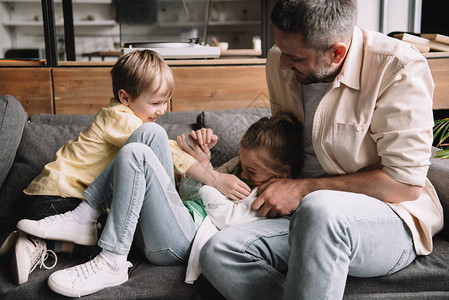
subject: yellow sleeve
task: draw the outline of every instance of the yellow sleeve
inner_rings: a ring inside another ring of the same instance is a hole
[[[171,149],[173,162],[175,170],[182,175],[185,176],[186,171],[197,161],[196,159],[187,153],[182,150],[179,146],[176,141],[172,140],[169,140],[170,147]]]
[[[106,113],[104,122],[105,124],[104,137],[106,141],[118,147],[122,147],[126,142],[131,134],[139,127],[143,124],[142,120],[135,115],[129,108],[123,106],[122,108],[111,110]]]

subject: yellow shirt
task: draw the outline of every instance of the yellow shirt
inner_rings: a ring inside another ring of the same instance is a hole
[[[382,34],[363,30],[355,27],[351,46],[341,71],[334,80],[318,106],[314,117],[312,134],[313,145],[317,158],[328,175],[340,175],[354,173],[364,168],[381,164],[383,172],[400,182],[424,187],[420,199],[396,204],[388,203],[409,227],[412,233],[417,254],[429,254],[432,250],[432,236],[443,228],[443,219],[442,208],[434,188],[426,177],[430,161],[433,123],[432,102],[434,85],[426,59],[415,48],[404,42],[389,38]],[[299,119],[303,121],[302,88],[291,70],[283,70],[279,68],[280,50],[275,46],[268,55],[266,69],[272,112],[285,111],[294,113]]]
[[[115,99],[111,99],[109,106],[100,110],[96,115],[89,127],[80,133],[78,137],[71,140],[58,150],[52,162],[48,163],[41,172],[29,185],[24,191],[27,195],[47,195],[78,198],[83,199],[82,193],[96,178],[112,160],[134,131],[143,124],[142,120],[135,115],[131,109],[123,105]],[[172,151],[176,168],[179,172],[184,173],[196,160],[178,147],[175,141],[169,141]]]

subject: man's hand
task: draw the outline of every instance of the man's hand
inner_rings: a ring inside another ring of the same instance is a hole
[[[209,163],[211,158],[210,149],[215,146],[218,141],[218,136],[213,133],[212,129],[207,128],[203,128],[196,131],[191,131],[188,136],[189,142],[187,142],[185,135],[178,136],[177,139],[178,144],[182,150],[189,154],[202,163]]]
[[[305,196],[314,191],[323,190],[332,190],[365,194],[385,202],[394,203],[399,203],[405,201],[412,201],[418,199],[421,193],[422,187],[410,185],[397,181],[381,170],[373,170],[345,175],[333,176],[318,178],[290,179],[271,179],[259,187],[259,191],[257,199],[252,203],[252,208],[258,211],[259,216],[275,217],[277,214],[286,215],[296,210],[300,202]]]
[[[278,215],[286,215],[296,210],[301,200],[305,196],[305,192],[302,187],[300,179],[287,179],[273,178],[263,184],[259,187],[257,199],[252,204],[252,208],[258,211],[258,215],[262,217],[266,216],[270,217],[274,217]]]

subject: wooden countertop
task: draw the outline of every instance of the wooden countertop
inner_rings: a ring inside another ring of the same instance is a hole
[[[173,66],[203,66],[226,65],[264,65],[267,59],[258,57],[254,52],[249,52],[244,49],[230,49],[223,53],[222,57],[213,59],[185,59],[181,60],[171,59],[166,60],[168,65]],[[0,59],[0,67],[45,67],[45,60],[26,60]],[[58,67],[90,67],[113,66],[116,61],[62,61],[58,63]],[[422,55],[428,59],[445,58],[449,58],[449,52],[429,52]]]
[[[205,59],[171,60],[166,60],[169,66],[203,66],[226,65],[264,65],[267,59],[261,58],[253,58],[247,57],[239,58],[229,57],[227,58]],[[115,61],[91,61],[87,62],[79,61],[63,61],[58,63],[58,67],[109,67],[114,65]],[[0,60],[0,67],[45,67],[45,60],[38,61],[18,60]]]

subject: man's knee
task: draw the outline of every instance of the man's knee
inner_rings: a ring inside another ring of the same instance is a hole
[[[215,261],[221,258],[223,253],[227,247],[226,238],[223,238],[221,232],[218,232],[211,237],[205,244],[202,248],[200,254],[200,264],[203,269],[207,269],[207,267],[210,263]]]
[[[325,230],[331,226],[337,225],[343,216],[344,210],[344,206],[335,195],[335,191],[318,191],[311,193],[302,199],[298,208],[292,217],[290,225],[290,231],[292,232],[313,227],[317,230]]]
[[[325,190],[323,191],[319,191],[313,192],[304,197],[301,201],[297,211],[301,214],[303,214],[303,211],[307,211],[309,214],[313,214],[316,218],[321,216],[325,217],[338,211],[339,203],[335,201],[335,197],[333,196],[334,192]]]

